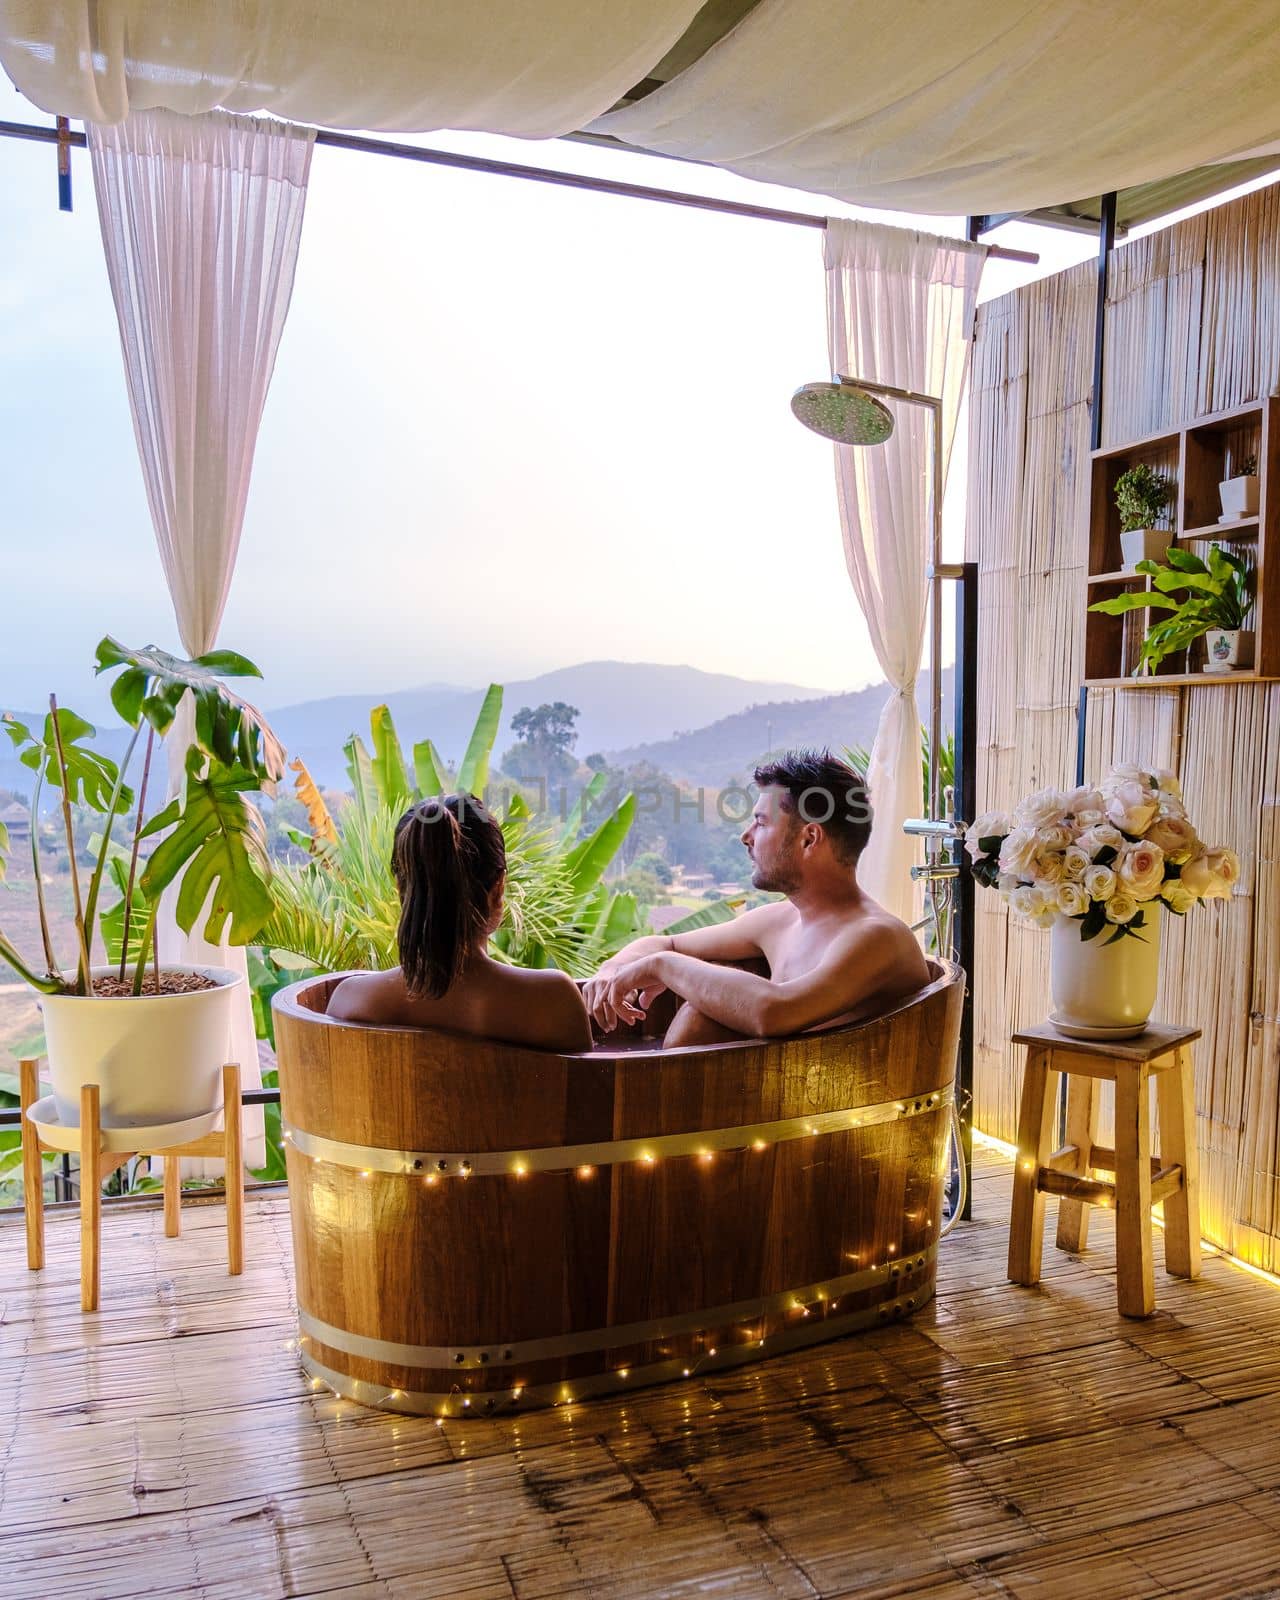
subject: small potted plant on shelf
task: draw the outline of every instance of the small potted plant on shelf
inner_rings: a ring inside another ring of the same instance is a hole
[[[1143,559],[1134,570],[1152,579],[1152,587],[1131,590],[1091,605],[1089,610],[1118,616],[1140,609],[1160,610],[1170,613],[1148,627],[1133,676],[1154,673],[1167,656],[1188,648],[1200,636],[1206,640],[1206,657],[1201,669],[1207,673],[1223,673],[1252,667],[1254,634],[1243,626],[1252,602],[1252,572],[1243,559],[1215,544],[1210,547],[1208,562],[1177,546],[1167,550],[1167,565]]]
[[[1125,571],[1135,571],[1140,561],[1162,556],[1170,541],[1171,531],[1154,527],[1172,500],[1173,487],[1169,479],[1143,462],[1125,470],[1116,482],[1115,501],[1120,516],[1122,565]]]
[[[1237,521],[1256,516],[1259,510],[1259,479],[1257,475],[1257,456],[1252,454],[1239,461],[1228,478],[1219,483],[1219,490],[1222,509],[1221,522]]]
[[[40,994],[57,1122],[78,1126],[80,1087],[99,1084],[103,1126],[153,1129],[178,1125],[194,1138],[193,1121],[217,1116],[232,1015],[232,991],[245,980],[229,970],[162,963],[158,919],[161,893],[177,883],[176,919],[188,934],[201,918],[203,936],[212,943],[248,944],[266,922],[272,909],[265,827],[251,795],[272,790],[283,769],[283,751],[257,711],[224,686],[217,674],[260,676],[254,664],[227,650],[186,661],[152,647],[131,651],[107,636],[97,647],[97,673],[124,668],[111,687],[112,704],[130,731],[120,763],[89,745],[97,730],[52,697],[42,729],[32,730],[7,714],[2,723],[32,777],[30,833],[43,961],[27,960],[1,931],[0,958]],[[56,790],[67,851],[75,935],[73,958],[64,964],[55,951],[38,853],[41,796]],[[181,792],[146,820],[155,739],[168,731],[189,695],[192,729]],[[89,811],[95,823],[87,878],[80,867],[73,808]],[[138,794],[124,781],[145,729],[145,744]],[[91,961],[96,932],[100,933],[108,962]],[[114,836],[132,812],[124,843]],[[0,833],[0,870],[8,839]],[[105,905],[113,885],[120,900]]]

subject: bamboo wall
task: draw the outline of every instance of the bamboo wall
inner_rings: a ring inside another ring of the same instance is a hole
[[[1158,1016],[1201,1026],[1196,1091],[1202,1166],[1202,1225],[1207,1236],[1257,1265],[1280,1269],[1280,1179],[1276,1178],[1280,1088],[1280,692],[1280,683],[1090,693],[1086,773],[1096,778],[1114,760],[1149,760],[1181,775],[1191,817],[1205,839],[1237,848],[1243,871],[1234,900],[1166,919]],[[972,380],[968,523],[969,555],[980,567],[979,809],[1006,808],[1034,787],[1073,783],[1085,596],[1090,395],[1097,268],[1089,262],[980,307]],[[1280,390],[1280,186],[1268,188],[1117,250],[1110,273],[1103,389],[1103,443],[1116,443]],[[996,895],[979,891],[976,984],[976,1124],[997,1137],[1013,1140],[1022,1061],[1007,1042],[1011,1030],[1048,1014],[1048,936],[1012,923]]]

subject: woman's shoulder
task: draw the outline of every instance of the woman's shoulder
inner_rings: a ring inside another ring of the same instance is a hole
[[[560,969],[501,967],[499,983],[506,997],[519,999],[521,1006],[521,1029],[528,1032],[528,1042],[536,1047],[571,1052],[589,1049],[591,1044],[590,1023],[578,984]]]
[[[403,991],[403,983],[398,968],[391,972],[361,972],[348,975],[339,982],[330,995],[325,1013],[336,1020],[374,1022],[385,1020],[389,1010]]]

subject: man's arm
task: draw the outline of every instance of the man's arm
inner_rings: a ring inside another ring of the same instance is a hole
[[[673,951],[652,953],[622,970],[613,978],[609,1002],[624,1020],[635,1020],[643,1013],[627,1002],[626,995],[640,988],[642,1004],[646,993],[668,988],[716,1022],[750,1037],[776,1037],[797,1033],[854,1009],[880,987],[898,958],[895,941],[885,938],[883,929],[864,926],[836,939],[814,970],[794,979],[778,982],[736,969],[718,967]]]
[[[627,1015],[610,999],[617,973],[660,955],[673,954],[704,963],[762,958],[764,953],[760,941],[764,931],[778,913],[776,905],[771,904],[755,908],[726,922],[676,935],[653,935],[634,940],[602,965],[597,974],[584,984],[583,997],[588,1010],[603,1030],[612,1031],[621,1015],[627,1021],[637,1020],[634,1008]]]
[[[776,915],[773,905],[763,905],[752,909],[725,922],[674,935],[650,935],[631,941],[601,966],[601,974],[661,952],[672,952],[693,956],[705,961],[727,961],[751,959],[763,955],[759,937]]]

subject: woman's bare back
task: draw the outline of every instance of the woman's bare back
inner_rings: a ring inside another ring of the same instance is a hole
[[[486,956],[474,957],[442,997],[410,996],[400,970],[350,975],[340,983],[330,997],[327,1014],[335,1019],[375,1025],[437,1028],[528,1047],[571,1053],[591,1049],[591,1034],[587,1013],[576,984],[565,974],[553,969],[535,970],[501,966]]]

